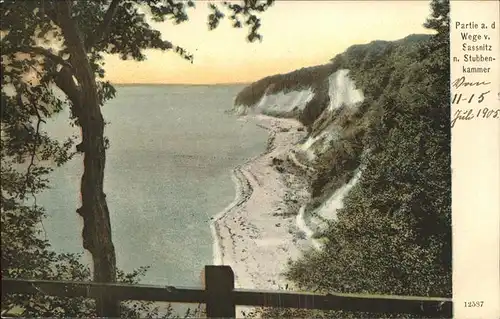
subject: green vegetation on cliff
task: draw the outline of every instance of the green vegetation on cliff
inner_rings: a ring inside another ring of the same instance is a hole
[[[313,209],[327,197],[331,195],[336,188],[346,183],[353,175],[355,170],[362,164],[361,159],[363,153],[374,152],[379,143],[384,143],[385,139],[379,129],[383,124],[382,119],[392,119],[386,109],[397,107],[406,113],[405,101],[395,105],[391,99],[393,95],[398,95],[400,87],[413,81],[407,72],[410,67],[419,68],[419,61],[425,58],[417,56],[422,47],[431,37],[427,35],[411,35],[403,39],[393,42],[383,41],[374,41],[365,45],[354,45],[341,54],[332,59],[332,63],[339,68],[350,70],[349,76],[355,80],[356,86],[362,90],[364,95],[364,101],[358,108],[342,107],[325,117],[325,114],[315,119],[311,129],[312,134],[318,134],[328,127],[335,127],[339,136],[323,154],[319,154],[315,165],[316,173],[311,180],[312,198],[309,208]]]
[[[318,172],[312,180],[313,202],[320,203],[340,185],[348,180],[356,168],[362,167],[361,177],[344,200],[344,207],[337,212],[337,218],[323,235],[327,238],[323,251],[309,251],[300,260],[291,262],[286,277],[303,290],[325,293],[330,292],[451,297],[451,179],[449,86],[449,44],[448,40],[449,6],[447,2],[436,0],[431,3],[433,14],[424,25],[438,32],[432,36],[413,35],[396,42],[375,41],[367,45],[354,46],[332,60],[341,67],[351,70],[350,75],[366,97],[357,112],[337,111],[334,117],[325,120],[341,128],[341,137],[315,164]],[[410,315],[355,314],[338,311],[328,313],[293,310],[268,309],[263,312],[264,317],[372,318],[377,317],[412,318]],[[312,126],[312,133],[325,126],[318,117]]]

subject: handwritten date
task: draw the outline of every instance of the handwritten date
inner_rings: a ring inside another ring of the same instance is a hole
[[[486,107],[477,110],[471,109],[460,109],[456,110],[451,121],[451,127],[454,127],[457,121],[464,121],[471,120],[476,118],[485,119],[493,118],[494,119],[500,119],[500,109],[490,109]]]
[[[455,93],[453,96],[452,100],[452,104],[458,104],[463,101],[469,104],[473,102],[482,103],[484,100],[486,95],[490,93],[492,91],[486,91],[477,95],[474,93],[470,95],[466,96],[461,93]]]

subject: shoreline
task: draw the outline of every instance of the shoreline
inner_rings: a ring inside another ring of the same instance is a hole
[[[294,174],[277,170],[273,163],[276,159],[286,160],[292,149],[303,139],[306,134],[301,123],[293,119],[284,119],[261,115],[248,118],[269,132],[267,149],[263,153],[236,167],[232,171],[231,177],[235,185],[235,198],[226,208],[213,217],[210,224],[213,240],[213,260],[215,265],[230,265],[235,273],[235,287],[247,289],[283,289],[286,284],[282,274],[286,269],[288,260],[300,257],[301,251],[309,245],[308,240],[299,234],[300,230],[296,224],[296,213],[290,207],[290,200],[294,205],[299,201],[295,198],[308,198],[307,191]]]

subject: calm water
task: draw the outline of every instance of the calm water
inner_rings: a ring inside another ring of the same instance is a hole
[[[110,139],[105,176],[105,190],[111,215],[113,238],[116,250],[118,266],[126,272],[145,265],[151,266],[143,283],[192,286],[200,284],[200,272],[205,264],[212,264],[212,239],[209,227],[209,219],[234,199],[234,187],[230,177],[231,168],[264,151],[268,133],[253,124],[239,121],[223,112],[232,107],[232,100],[242,86],[119,86],[117,97],[102,108],[105,118],[110,123],[106,128],[106,135]],[[47,208],[49,217],[44,223],[48,237],[55,250],[69,252],[83,252],[81,244],[81,221],[75,210],[79,205],[79,183],[83,167],[82,158],[78,157],[53,173],[52,180],[53,188],[40,196],[39,202]],[[46,127],[49,132],[61,136],[73,132],[68,124],[67,115],[62,115]]]

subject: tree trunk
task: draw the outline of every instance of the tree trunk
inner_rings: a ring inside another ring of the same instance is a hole
[[[94,281],[99,282],[116,282],[116,259],[114,246],[112,240],[110,218],[103,187],[105,163],[104,120],[101,112],[95,76],[88,59],[83,40],[77,27],[71,17],[71,1],[57,1],[57,18],[70,52],[72,65],[80,88],[79,101],[73,101],[74,107],[78,109],[77,115],[82,134],[82,142],[79,149],[84,153],[84,170],[81,182],[81,194],[82,206],[76,211],[83,217],[84,223],[82,234],[83,240],[83,247],[91,253],[93,261]],[[120,303],[106,294],[96,301],[97,315],[101,317],[120,317]]]

